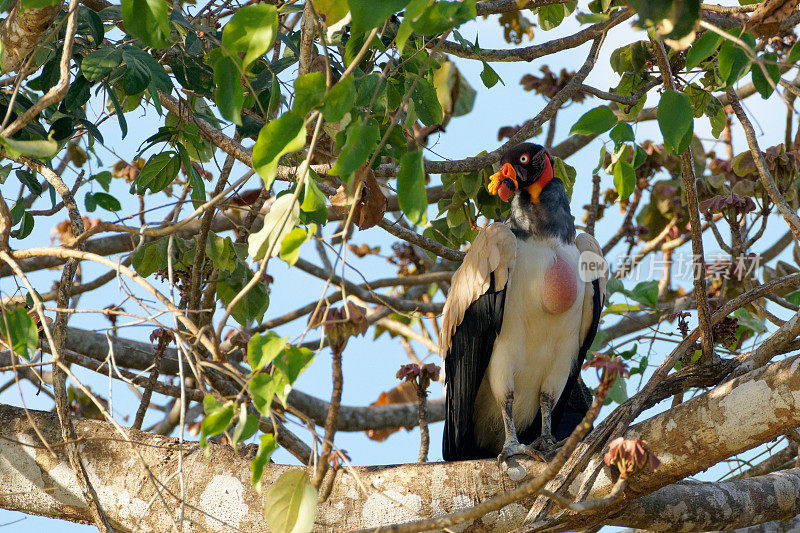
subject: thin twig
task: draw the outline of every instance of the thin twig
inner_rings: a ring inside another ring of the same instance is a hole
[[[702,239],[702,225],[700,220],[696,181],[694,171],[694,164],[690,146],[681,154],[681,171],[683,186],[686,196],[691,228],[693,259],[694,293],[701,332],[702,357],[706,362],[714,358],[714,346],[710,320],[706,283],[706,276],[704,254]],[[651,40],[655,48],[655,54],[666,90],[675,90],[669,62],[663,42],[659,40]]]

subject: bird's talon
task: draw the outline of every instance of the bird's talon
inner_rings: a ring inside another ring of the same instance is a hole
[[[556,449],[558,444],[555,438],[551,435],[546,437],[542,436],[538,437],[530,446],[533,449],[546,454],[551,452]]]

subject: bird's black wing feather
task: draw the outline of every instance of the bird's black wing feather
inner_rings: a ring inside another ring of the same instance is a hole
[[[443,457],[445,461],[466,460],[491,457],[491,452],[478,446],[475,435],[473,417],[475,399],[492,355],[494,343],[501,330],[506,293],[506,286],[499,290],[495,290],[494,274],[492,274],[489,289],[468,307],[461,322],[456,328],[452,336],[450,349],[445,357],[446,413],[443,441]]]
[[[593,294],[592,304],[593,308],[592,321],[580,348],[562,393],[557,402],[552,412],[552,425],[554,438],[558,441],[566,439],[580,423],[591,406],[592,396],[587,386],[580,379],[580,370],[597,333],[602,309],[602,304],[599,283],[598,279],[592,282]],[[519,441],[528,445],[541,435],[541,410],[530,425],[519,432]]]

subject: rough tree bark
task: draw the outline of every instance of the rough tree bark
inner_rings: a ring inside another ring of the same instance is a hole
[[[608,520],[608,509],[561,521],[561,530],[602,523],[658,529],[679,519],[685,530],[734,527],[783,518],[800,513],[800,475],[796,470],[738,481],[721,483],[691,483],[678,481],[724,459],[777,437],[800,424],[800,354],[743,375],[677,407],[631,427],[628,435],[646,438],[662,463],[658,470],[636,474],[619,505],[631,504]],[[318,531],[373,527],[444,514],[468,507],[515,486],[492,460],[466,462],[362,467],[340,472],[329,500],[320,506],[317,516]],[[180,450],[177,440],[130,430],[132,443],[125,442],[107,423],[80,419],[76,424],[81,452],[92,482],[111,521],[118,529],[167,530],[172,522],[166,508],[175,513],[179,506],[177,459]],[[89,514],[65,457],[52,461],[38,440],[23,409],[3,405],[0,409],[0,479],[4,479],[0,507],[74,521],[89,521]],[[209,457],[193,442],[183,448],[183,474],[186,485],[186,516],[198,529],[264,531],[261,496],[250,486],[248,449],[238,454],[227,446],[213,445]],[[458,528],[462,531],[507,531],[520,526],[533,500],[522,500]],[[55,415],[31,411],[32,418],[51,446],[58,447],[60,433]],[[595,481],[591,497],[600,497],[609,492],[616,474],[607,467]],[[696,495],[694,513],[684,513],[670,496],[675,494]],[[265,471],[263,485],[268,485],[292,466],[271,464]],[[144,459],[152,476],[160,482],[161,495],[156,494],[151,478],[141,466]],[[541,471],[542,463],[532,461],[525,463],[532,476]],[[750,504],[754,494],[765,498],[759,505]]]
[[[2,42],[2,55],[0,66],[5,73],[18,71],[22,67],[28,56],[42,41],[42,36],[51,26],[56,17],[63,7],[63,3],[38,9],[22,9],[20,1],[16,1],[14,6],[9,15],[0,26],[0,42]]]

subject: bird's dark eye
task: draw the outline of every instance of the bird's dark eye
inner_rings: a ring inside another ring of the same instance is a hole
[[[526,153],[524,154],[522,154],[519,158],[519,162],[523,164],[527,164],[529,162],[530,158],[528,154]]]

